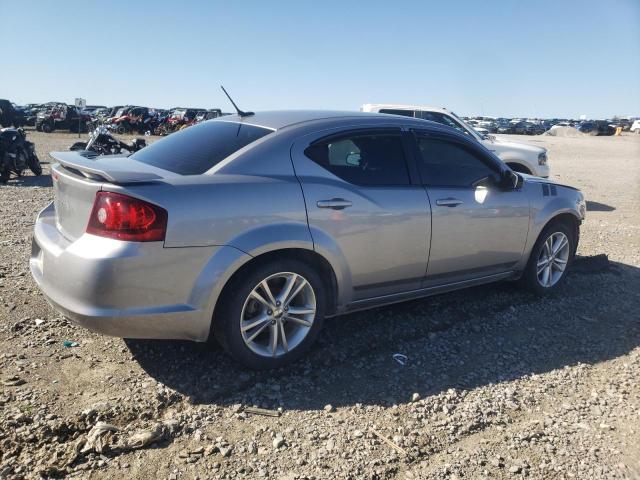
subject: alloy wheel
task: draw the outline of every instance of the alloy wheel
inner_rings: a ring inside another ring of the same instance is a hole
[[[295,348],[304,340],[311,329],[316,315],[316,296],[310,283],[301,275],[291,272],[281,272],[269,276],[256,285],[250,293],[244,303],[240,320],[240,330],[245,344],[252,352],[265,357],[279,357],[284,355]]]
[[[562,277],[565,271],[568,261],[570,253],[570,245],[567,236],[561,232],[555,232],[549,236],[543,245],[538,258],[536,271],[539,284],[546,288],[554,286]]]

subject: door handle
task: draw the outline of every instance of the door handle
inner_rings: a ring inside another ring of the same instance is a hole
[[[436,205],[440,206],[455,207],[463,203],[463,201],[459,199],[448,197],[450,198],[437,199],[436,201]]]
[[[316,204],[318,208],[328,208],[336,210],[340,210],[352,206],[352,202],[341,198],[334,198],[327,200],[319,200]]]

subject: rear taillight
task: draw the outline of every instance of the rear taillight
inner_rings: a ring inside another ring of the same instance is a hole
[[[94,204],[86,231],[91,234],[104,237],[127,241],[147,242],[152,241],[163,241],[166,233],[167,217],[167,212],[162,208],[139,199],[122,194],[101,191],[96,194]]]

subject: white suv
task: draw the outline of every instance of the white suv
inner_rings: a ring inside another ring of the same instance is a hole
[[[407,116],[425,119],[449,126],[457,129],[477,140],[494,153],[514,171],[546,178],[549,174],[549,167],[547,163],[547,149],[522,143],[508,141],[491,136],[480,134],[451,111],[444,108],[419,106],[414,105],[378,104],[364,104],[360,110],[366,112],[374,112]]]
[[[635,120],[632,125],[630,129],[631,132],[635,132],[636,134],[640,134],[640,120]]]

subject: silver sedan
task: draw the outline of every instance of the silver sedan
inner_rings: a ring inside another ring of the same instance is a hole
[[[214,338],[237,360],[253,368],[273,368],[297,359],[313,343],[326,317],[500,280],[514,280],[539,295],[559,288],[574,256],[586,207],[581,191],[543,179],[514,173],[483,146],[452,129],[428,121],[391,115],[320,111],[287,111],[223,117],[183,130],[129,156],[97,156],[91,152],[52,152],[58,163],[51,167],[56,200],[41,212],[36,221],[30,265],[33,276],[52,305],[70,319],[95,331],[122,337],[206,341]]]

